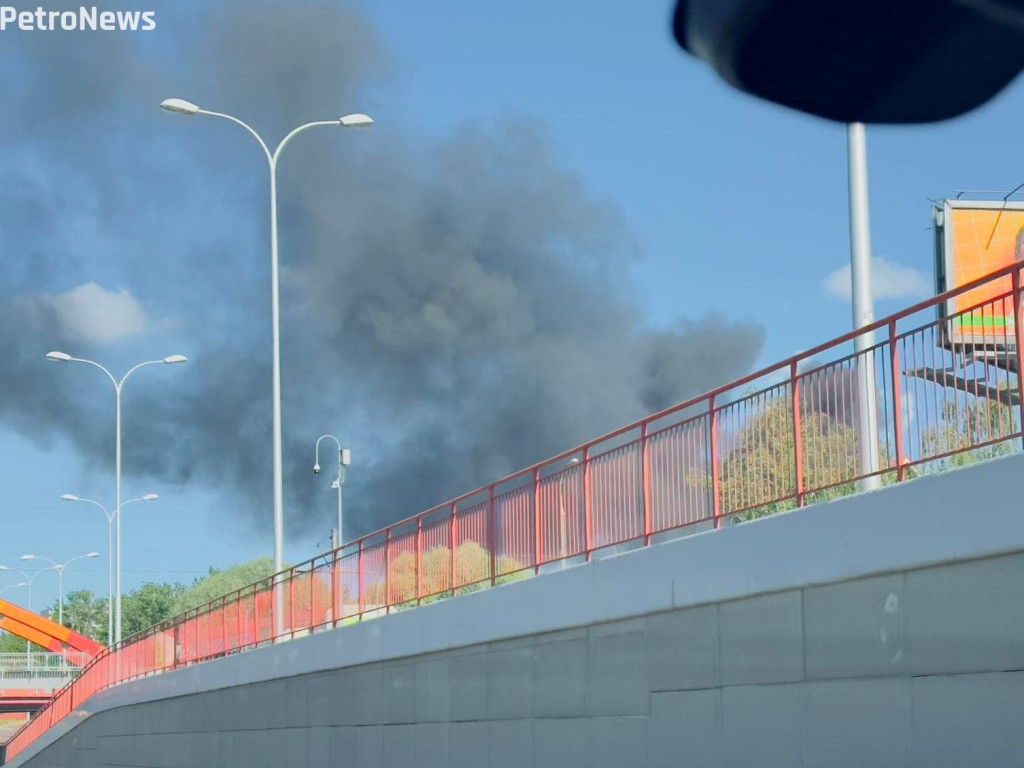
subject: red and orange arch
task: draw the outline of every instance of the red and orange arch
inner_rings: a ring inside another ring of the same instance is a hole
[[[9,602],[0,599],[0,628],[55,653],[61,653],[66,650],[79,651],[93,658],[104,648],[101,644],[54,622]]]

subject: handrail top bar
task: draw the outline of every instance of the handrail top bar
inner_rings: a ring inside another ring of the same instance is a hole
[[[886,316],[870,324],[788,357],[782,360],[675,405],[649,415],[549,458],[526,467],[490,483],[460,495],[351,541],[345,546],[352,546],[361,541],[379,535],[392,528],[413,522],[418,518],[439,512],[487,490],[519,479],[539,469],[569,458],[581,452],[650,423],[657,421],[763,377],[811,358],[828,349],[852,340],[861,335],[882,329],[897,321],[939,305],[963,293],[969,292],[998,278],[1011,276],[1014,270],[1024,270],[1024,264],[1011,264],[967,283],[923,300],[912,306]]]

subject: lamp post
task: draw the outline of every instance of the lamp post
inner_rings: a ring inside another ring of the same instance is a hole
[[[847,128],[849,185],[852,308],[854,330],[874,323],[871,277],[871,256],[865,126],[861,123],[851,123]],[[858,483],[862,492],[880,488],[881,480],[878,475],[879,461],[874,359],[871,350],[874,344],[874,332],[857,335],[854,342],[858,383],[858,441],[861,475],[868,475]]]
[[[115,643],[120,643],[122,622],[121,617],[122,574],[121,563],[121,542],[122,536],[121,509],[121,401],[124,384],[133,373],[143,367],[159,364],[176,364],[188,362],[184,355],[172,355],[159,360],[146,361],[133,367],[118,380],[105,367],[94,361],[75,357],[59,351],[52,351],[46,354],[47,359],[56,362],[72,362],[83,363],[98,368],[106,375],[114,387],[116,412],[115,472],[116,500],[114,513],[116,521],[116,556],[117,564],[115,594]]]
[[[106,508],[100,503],[90,499],[84,499],[72,494],[62,494],[61,499],[66,501],[90,503],[103,511],[108,523],[108,626],[107,643],[111,644],[113,637],[113,592],[114,588],[113,565],[113,524],[115,517],[114,513],[108,512]],[[156,494],[147,494],[138,498],[122,501],[122,507],[135,502],[156,500],[160,497]],[[118,562],[118,569],[120,572],[120,562]]]
[[[37,576],[50,568],[41,569],[33,572],[31,575],[19,569],[9,567],[5,565],[0,565],[0,571],[9,571],[20,574],[25,581],[28,588],[28,597],[27,608],[31,613],[32,609],[32,583]],[[31,641],[26,640],[26,665],[31,667]]]
[[[241,120],[230,115],[206,110],[193,103],[177,98],[171,98],[163,101],[160,105],[165,111],[183,115],[204,115],[224,119],[239,125],[251,134],[259,144],[269,164],[270,180],[271,287],[272,339],[273,476],[274,496],[274,566],[276,574],[284,569],[283,538],[283,483],[281,405],[279,281],[277,190],[277,165],[284,147],[297,135],[311,128],[319,126],[338,126],[346,128],[366,128],[374,123],[368,115],[357,113],[348,115],[335,120],[310,122],[296,128],[286,135],[272,152],[257,131]],[[283,613],[277,610],[275,622],[275,635],[280,636],[283,630]]]
[[[345,468],[351,464],[350,450],[342,448],[340,441],[332,435],[322,435],[317,441],[315,448],[315,455],[314,474],[320,475],[319,452],[320,442],[328,438],[334,441],[338,447],[338,475],[331,487],[337,489],[337,500],[338,514],[337,537],[334,548],[340,548],[344,544],[343,529],[343,515],[342,488],[345,477]]]
[[[80,559],[90,559],[99,557],[99,552],[91,552],[86,554],[73,557],[61,564],[56,562],[49,558],[32,554],[28,554],[22,555],[20,559],[24,561],[35,560],[43,560],[51,565],[41,570],[48,570],[53,569],[58,573],[59,589],[58,612],[58,624],[63,625],[63,573],[69,564]]]

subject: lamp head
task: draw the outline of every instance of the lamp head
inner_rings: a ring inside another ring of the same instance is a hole
[[[85,557],[88,558],[95,558],[99,557],[99,553],[97,552],[89,552],[91,553],[87,553]]]
[[[321,471],[321,467],[317,462],[315,465],[314,463],[313,471],[315,475],[319,475]]]
[[[374,121],[367,115],[359,113],[353,113],[340,118],[339,122],[342,127],[353,128],[366,128],[371,126]]]
[[[72,360],[71,356],[65,353],[58,351],[51,351],[46,354],[46,358],[51,361],[58,362],[66,362]]]
[[[144,501],[150,501],[155,500],[159,498],[158,494],[151,493],[143,496],[142,499]]]
[[[13,585],[16,587],[23,587],[28,586],[28,582],[23,581]]]
[[[169,98],[160,103],[160,107],[166,111],[179,114],[188,115],[194,115],[201,109],[195,104],[182,99],[174,98]]]
[[[172,355],[163,359],[164,364],[170,364],[183,363],[187,362],[187,357],[180,355]]]
[[[26,561],[36,559],[36,556],[33,554],[25,554],[20,557],[21,561]]]
[[[66,501],[71,501],[75,502],[80,501],[80,498],[75,495],[71,494],[63,494],[60,498]]]

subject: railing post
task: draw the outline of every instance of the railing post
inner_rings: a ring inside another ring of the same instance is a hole
[[[416,563],[417,606],[419,605],[423,595],[423,540],[422,517],[417,517]]]
[[[1020,264],[1012,272],[1014,321],[1018,390],[1018,395],[1021,426],[1021,434],[1022,444],[1024,444],[1024,387],[1022,383],[1024,379],[1024,367],[1022,367],[1022,339],[1024,335],[1022,327],[1022,295]]]
[[[535,525],[534,529],[535,537],[535,573],[539,573],[541,564],[543,559],[543,539],[542,530],[543,526],[541,506],[541,493],[540,468],[536,467],[533,472],[534,502],[534,507]]]
[[[384,597],[385,603],[385,614],[389,613],[391,604],[390,585],[390,571],[391,567],[390,552],[391,528],[386,528],[385,533],[384,549],[385,581]]]
[[[358,544],[357,561],[357,578],[358,590],[357,601],[358,615],[361,622],[365,607],[364,588],[363,539],[360,539]]]
[[[343,600],[341,580],[341,549],[339,548],[333,552],[332,568],[332,610],[333,626],[338,627],[341,621],[343,609]]]
[[[289,572],[289,631],[290,637],[294,638],[295,630],[295,571],[293,567]]]
[[[715,529],[721,528],[721,496],[718,436],[718,419],[715,396],[711,395],[709,399],[709,421],[710,443],[709,449],[712,479],[712,505]]]
[[[592,559],[593,541],[592,491],[592,486],[591,465],[589,453],[589,445],[583,449],[582,459],[584,470],[584,512],[585,534],[585,558],[588,562]]]
[[[490,583],[492,587],[496,585],[496,543],[497,539],[496,532],[496,517],[494,485],[488,487],[488,522],[489,528],[488,533],[490,557]]]
[[[804,481],[804,475],[802,421],[802,410],[800,380],[797,369],[797,361],[792,361],[791,366],[791,386],[793,410],[792,415],[792,421],[794,440],[795,482],[796,502],[798,507],[803,507],[805,502],[804,493],[805,488]]]
[[[648,436],[649,426],[647,422],[642,422],[641,427],[642,474],[643,493],[644,533],[644,545],[650,545],[653,527],[652,522],[651,493],[650,479],[651,473]]]
[[[901,387],[901,365],[897,341],[896,321],[892,319],[889,323],[889,336],[891,379],[892,389],[896,458],[897,482],[904,481],[906,461],[903,428],[903,405]]]
[[[451,547],[451,579],[450,583],[452,596],[457,595],[457,582],[456,580],[458,572],[457,564],[458,538],[459,533],[457,515],[457,503],[453,502],[451,505],[450,515],[451,525],[450,537]]]

